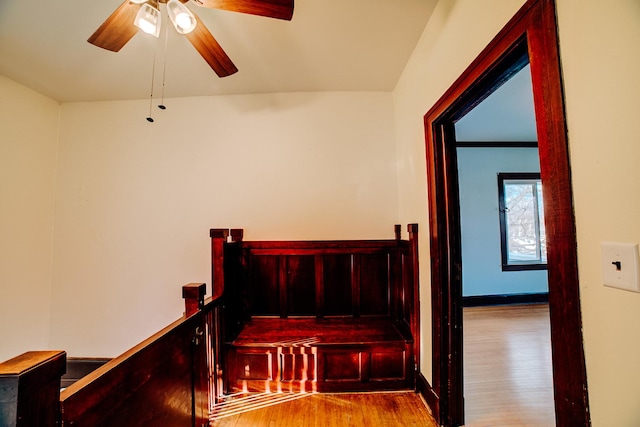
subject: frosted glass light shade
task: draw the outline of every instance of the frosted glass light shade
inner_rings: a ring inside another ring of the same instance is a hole
[[[160,32],[161,18],[159,9],[152,6],[148,3],[144,3],[141,7],[136,16],[134,23],[136,26],[146,33],[150,34],[157,38]]]
[[[167,3],[167,11],[170,19],[178,33],[183,34],[191,33],[196,26],[196,20],[194,16],[188,8],[178,0],[169,0]]]

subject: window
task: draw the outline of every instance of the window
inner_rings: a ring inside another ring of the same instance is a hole
[[[501,237],[502,271],[534,270],[546,269],[547,264],[545,231],[544,226],[543,191],[539,173],[498,173],[499,212]]]

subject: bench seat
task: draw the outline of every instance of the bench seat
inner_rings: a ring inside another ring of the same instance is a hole
[[[257,391],[263,392],[302,391],[310,392],[367,391],[409,389],[413,388],[412,340],[404,336],[388,319],[354,318],[324,319],[304,319],[294,318],[280,319],[260,318],[247,322],[238,337],[227,345],[230,392]]]
[[[387,319],[363,318],[324,318],[320,319],[296,318],[255,318],[251,321],[246,323],[240,334],[231,344],[236,347],[267,346],[283,347],[340,345],[361,344],[409,343],[413,340],[402,335],[397,327]]]
[[[295,391],[346,392],[414,389],[415,385],[417,321],[417,224],[408,226],[409,240],[402,240],[400,226],[395,227],[395,239],[381,240],[289,241],[245,241],[242,229],[211,229],[213,297],[220,297],[224,302],[217,316],[221,340],[215,345],[225,393]]]

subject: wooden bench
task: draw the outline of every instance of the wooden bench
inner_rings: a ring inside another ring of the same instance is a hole
[[[409,224],[409,240],[401,240],[401,226],[395,226],[395,239],[382,240],[288,241],[244,241],[242,230],[211,229],[214,298],[222,298],[222,308],[219,321],[223,332],[218,345],[224,388],[227,393],[243,391],[359,391],[414,389],[418,327],[417,308],[418,300],[417,224]]]

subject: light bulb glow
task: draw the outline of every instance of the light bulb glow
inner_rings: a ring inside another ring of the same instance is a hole
[[[182,34],[186,34],[190,32],[195,28],[197,23],[195,17],[187,7],[178,0],[169,0],[167,3],[167,10],[169,17],[178,33]]]
[[[184,13],[180,13],[176,16],[175,21],[176,25],[182,29],[185,30],[189,28],[191,24],[191,19],[188,14]]]
[[[149,4],[147,3],[142,5],[135,18],[134,24],[144,32],[153,35],[154,37],[158,37],[160,32],[161,19],[160,15],[160,11]]]
[[[145,19],[141,19],[138,24],[139,28],[144,32],[148,34],[154,34],[156,28],[155,24]]]

